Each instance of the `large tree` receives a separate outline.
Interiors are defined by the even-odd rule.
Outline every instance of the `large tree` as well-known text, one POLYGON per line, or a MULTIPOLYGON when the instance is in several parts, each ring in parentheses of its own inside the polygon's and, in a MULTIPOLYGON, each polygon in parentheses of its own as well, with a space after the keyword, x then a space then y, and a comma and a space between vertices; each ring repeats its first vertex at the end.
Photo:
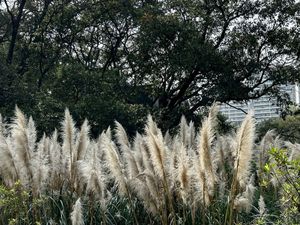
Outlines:
POLYGON ((23 104, 30 112, 38 111, 41 119, 52 118, 56 111, 62 112, 65 106, 73 108, 80 117, 92 117, 96 125, 102 122, 111 121, 113 116, 128 122, 128 126, 134 127, 133 117, 139 119, 149 111, 158 116, 165 129, 173 126, 179 119, 181 113, 191 116, 195 115, 202 106, 210 105, 213 101, 227 102, 233 100, 240 101, 257 98, 266 94, 279 95, 278 85, 299 80, 300 31, 299 20, 300 5, 297 1, 287 0, 272 0, 268 1, 254 0, 170 0, 164 1, 132 0, 90 0, 86 1, 66 0, 52 0, 38 1, 34 0, 10 1, 0 1, 1 8, 0 17, 0 55, 4 69, 0 70, 5 79, 0 91, 11 97, 1 99, 0 109, 12 108, 14 104, 23 104), (103 107, 112 107, 104 112, 103 107))
POLYGON ((184 1, 160 1, 153 3, 153 7, 145 7, 144 12, 139 21, 139 30, 132 48, 131 58, 134 58, 134 66, 131 73, 137 83, 151 86, 150 90, 155 90, 152 97, 159 102, 159 106, 165 109, 165 117, 177 111, 180 106, 184 105, 187 112, 193 113, 201 107, 210 104, 214 101, 227 102, 233 100, 239 101, 257 98, 266 94, 279 94, 277 85, 295 81, 299 79, 300 29, 299 19, 300 5, 294 1, 249 1, 245 0, 229 1, 216 0, 184 1))

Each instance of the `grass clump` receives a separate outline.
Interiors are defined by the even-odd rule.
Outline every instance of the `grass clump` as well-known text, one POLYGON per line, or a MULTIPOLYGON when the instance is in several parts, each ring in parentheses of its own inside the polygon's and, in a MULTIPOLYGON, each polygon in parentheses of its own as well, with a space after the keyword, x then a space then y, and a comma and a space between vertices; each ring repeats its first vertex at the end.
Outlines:
POLYGON ((150 115, 143 134, 138 133, 131 141, 122 125, 116 122, 115 129, 107 128, 96 140, 90 139, 88 120, 84 122, 80 129, 77 129, 69 111, 65 110, 65 118, 61 125, 60 131, 55 130, 50 137, 44 136, 37 141, 35 126, 32 118, 28 119, 17 107, 15 120, 9 125, 1 124, 0 143, 0 176, 1 180, 0 219, 5 224, 115 224, 265 224, 282 222, 293 225, 299 216, 299 145, 283 141, 272 132, 268 132, 260 143, 255 142, 255 122, 250 112, 235 133, 221 135, 216 132, 216 118, 218 107, 214 105, 198 130, 192 122, 188 123, 183 116, 177 133, 172 136, 168 133, 163 134, 150 115), (19 203, 22 213, 17 214, 16 208, 19 203))

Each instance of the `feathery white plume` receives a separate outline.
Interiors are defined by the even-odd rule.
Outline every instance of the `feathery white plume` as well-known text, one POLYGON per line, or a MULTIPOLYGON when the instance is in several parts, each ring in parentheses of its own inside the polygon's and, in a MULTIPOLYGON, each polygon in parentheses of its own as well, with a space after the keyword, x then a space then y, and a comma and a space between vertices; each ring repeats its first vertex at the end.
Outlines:
POLYGON ((163 137, 160 135, 154 135, 150 129, 151 128, 147 126, 147 144, 149 151, 151 159, 155 172, 159 177, 164 179, 166 174, 165 173, 166 153, 165 146, 163 141, 163 137))
POLYGON ((26 186, 30 185, 32 180, 33 174, 33 172, 31 166, 31 162, 32 154, 29 149, 29 145, 27 133, 27 121, 24 114, 22 113, 20 109, 16 106, 15 113, 16 116, 11 126, 11 134, 14 151, 15 155, 16 163, 15 165, 17 166, 19 173, 19 177, 22 183, 26 186))
POLYGON ((76 156, 74 161, 81 160, 83 160, 85 156, 87 149, 87 148, 89 144, 89 132, 90 128, 88 124, 88 122, 85 118, 83 125, 82 123, 81 129, 79 135, 79 137, 76 142, 76 150, 74 154, 76 156))
POLYGON ((259 209, 259 213, 262 218, 266 213, 266 207, 263 196, 261 194, 258 202, 259 209))
POLYGON ((182 142, 181 145, 178 152, 179 152, 178 156, 178 165, 177 174, 178 180, 180 184, 180 192, 182 199, 185 202, 183 203, 187 203, 188 196, 191 188, 191 177, 190 168, 188 164, 188 158, 185 146, 184 146, 182 142))
POLYGON ((187 143, 188 141, 188 132, 189 128, 185 117, 182 115, 180 123, 179 134, 180 141, 185 145, 189 144, 187 143))
POLYGON ((74 206, 73 205, 73 210, 71 214, 71 219, 72 225, 84 225, 84 220, 82 210, 82 206, 80 198, 78 198, 74 206))
POLYGON ((76 131, 75 124, 68 109, 66 109, 65 112, 65 117, 63 123, 62 121, 63 139, 63 147, 62 145, 63 154, 67 156, 66 159, 67 159, 66 166, 70 168, 68 169, 71 169, 71 162, 73 162, 73 157, 75 145, 76 131))
POLYGON ((169 148, 171 146, 172 142, 172 138, 170 134, 169 130, 167 130, 164 136, 164 142, 169 148))
POLYGON ((31 155, 32 154, 35 152, 36 148, 36 143, 37 139, 36 134, 37 136, 36 131, 36 129, 35 124, 32 117, 30 116, 29 120, 27 124, 26 132, 28 143, 28 149, 31 155))
POLYGON ((130 143, 128 139, 127 134, 125 130, 121 124, 119 122, 115 121, 116 128, 115 129, 116 136, 117 142, 119 145, 122 151, 122 153, 129 151, 130 147, 130 143))
POLYGON ((216 121, 216 117, 218 108, 217 105, 213 105, 210 110, 208 117, 203 121, 201 130, 200 131, 200 141, 199 146, 200 168, 200 172, 204 174, 205 178, 205 180, 207 183, 207 187, 210 194, 209 193, 210 197, 213 193, 214 189, 214 185, 216 181, 215 173, 214 173, 212 161, 211 157, 212 149, 212 143, 215 136, 215 130, 214 132, 216 121))
POLYGON ((249 213, 252 207, 253 203, 254 193, 256 189, 254 185, 253 186, 254 180, 254 176, 251 176, 251 177, 248 183, 244 192, 236 196, 235 200, 234 201, 234 207, 239 211, 245 210, 248 214, 249 213))
POLYGON ((140 172, 144 171, 145 167, 143 163, 142 148, 144 148, 144 143, 142 136, 138 133, 137 133, 134 139, 133 146, 133 151, 137 167, 139 172, 140 172))
POLYGON ((49 177, 48 174, 49 170, 48 159, 47 155, 44 154, 45 152, 44 148, 47 148, 47 139, 45 135, 45 133, 38 144, 38 147, 36 153, 35 151, 32 160, 32 165, 34 173, 33 176, 33 186, 35 194, 40 194, 40 193, 44 188, 49 177))
POLYGON ((77 165, 79 173, 79 180, 85 182, 83 183, 87 184, 86 188, 86 192, 95 195, 100 202, 103 209, 105 208, 105 196, 106 186, 105 177, 103 173, 102 172, 102 166, 99 159, 97 155, 97 143, 93 142, 91 142, 90 147, 92 152, 86 160, 86 161, 83 160, 77 161, 77 165))
POLYGON ((17 171, 12 153, 11 147, 7 139, 0 133, 0 175, 4 180, 4 181, 8 186, 12 186, 17 179, 18 178, 17 173, 17 171))
POLYGON ((104 153, 105 151, 105 157, 107 165, 106 165, 108 168, 117 185, 119 192, 120 195, 123 196, 128 194, 127 185, 127 179, 124 173, 124 167, 120 159, 120 155, 117 151, 115 144, 111 141, 107 135, 103 135, 102 141, 101 148, 102 146, 104 153))
POLYGON ((151 131, 151 133, 155 134, 153 135, 157 135, 161 132, 160 131, 157 126, 157 125, 153 120, 152 116, 149 114, 147 117, 147 119, 146 132, 151 131))
POLYGON ((237 180, 239 183, 240 187, 245 187, 247 181, 249 176, 251 159, 252 159, 252 153, 254 140, 255 130, 255 126, 253 116, 253 112, 250 112, 245 118, 241 126, 237 132, 236 141, 237 139, 236 159, 235 163, 236 175, 237 180))

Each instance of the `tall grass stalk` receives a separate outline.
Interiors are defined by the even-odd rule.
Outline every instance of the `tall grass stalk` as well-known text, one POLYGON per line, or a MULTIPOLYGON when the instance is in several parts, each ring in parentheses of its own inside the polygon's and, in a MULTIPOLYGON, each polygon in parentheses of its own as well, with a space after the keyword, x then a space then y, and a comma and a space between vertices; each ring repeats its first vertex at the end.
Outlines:
MULTIPOLYGON (((297 168, 296 159, 299 155, 299 144, 285 143, 271 132, 265 137, 257 151, 254 151, 254 121, 250 112, 236 133, 219 136, 216 129, 217 106, 213 106, 202 122, 201 128, 195 133, 194 124, 182 117, 179 129, 172 136, 168 131, 164 136, 150 115, 143 134, 137 133, 134 138, 129 137, 123 126, 116 121, 114 130, 108 128, 94 141, 89 134, 89 126, 87 120, 77 129, 69 111, 65 110, 65 116, 60 133, 56 129, 50 137, 44 135, 38 140, 33 118, 27 118, 17 107, 11 124, 4 125, 0 117, 0 221, 4 224, 9 224, 9 219, 19 225, 23 222, 33 224, 37 222, 57 224, 81 223, 98 224, 181 224, 222 224, 255 223, 260 217, 268 223, 275 223, 281 212, 275 206, 271 211, 269 199, 281 203, 280 197, 287 197, 290 190, 299 190, 296 173, 292 169, 297 168), (251 209, 259 202, 258 196, 265 199, 268 215, 275 212, 277 217, 269 215, 265 217, 251 209), (279 151, 275 158, 270 156, 268 149, 271 146, 280 149, 283 145, 289 148, 289 152, 279 151), (259 159, 256 165, 252 160, 253 154, 257 152, 254 159, 259 159), (266 186, 272 183, 278 191, 274 191, 274 187, 266 186), (281 175, 278 171, 292 173, 281 175), (249 175, 257 171, 257 177, 249 175), (255 187, 254 183, 259 183, 259 190, 255 187), (270 198, 270 190, 275 194, 270 198), (15 184, 20 178, 19 187, 15 184), (266 174, 269 165, 270 174, 266 174), (15 206, 20 206, 17 212, 15 206)), ((296 204, 298 197, 297 192, 290 192, 294 196, 284 204, 296 204)), ((292 217, 283 221, 294 221, 292 217)), ((287 214, 296 216, 294 211, 287 214)))
POLYGON ((250 168, 250 164, 252 155, 252 151, 254 140, 254 126, 255 126, 252 112, 250 112, 245 118, 240 128, 237 133, 237 147, 235 157, 236 157, 235 161, 233 178, 232 179, 229 197, 229 201, 225 216, 225 224, 232 225, 235 219, 234 216, 235 216, 234 211, 234 202, 237 195, 240 190, 240 188, 244 188, 246 184, 245 185, 245 180, 248 179, 250 168))

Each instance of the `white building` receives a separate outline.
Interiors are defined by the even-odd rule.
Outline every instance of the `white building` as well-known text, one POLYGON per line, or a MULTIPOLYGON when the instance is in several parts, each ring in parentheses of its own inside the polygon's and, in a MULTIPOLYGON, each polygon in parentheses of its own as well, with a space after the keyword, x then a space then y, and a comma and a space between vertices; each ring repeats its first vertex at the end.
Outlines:
MULTIPOLYGON (((269 96, 263 96, 258 99, 254 100, 250 100, 245 103, 235 103, 231 102, 228 104, 221 104, 220 109, 221 113, 228 117, 229 121, 238 123, 243 120, 245 116, 245 112, 247 112, 250 110, 254 110, 255 117, 257 122, 270 118, 279 117, 280 111, 280 107, 276 103, 276 99, 269 96)), ((281 90, 289 95, 292 101, 299 105, 300 101, 299 87, 296 83, 295 85, 286 85, 282 86, 281 90)))

